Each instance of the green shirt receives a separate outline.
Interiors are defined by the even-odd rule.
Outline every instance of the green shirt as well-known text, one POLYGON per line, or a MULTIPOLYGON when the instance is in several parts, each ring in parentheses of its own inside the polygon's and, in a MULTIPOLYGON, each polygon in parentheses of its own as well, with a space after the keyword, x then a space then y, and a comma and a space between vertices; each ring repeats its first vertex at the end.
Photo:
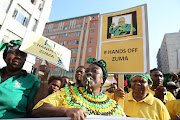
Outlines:
POLYGON ((34 75, 30 74, 23 70, 22 71, 20 75, 18 75, 11 77, 5 81, 1 83, 1 74, 3 74, 6 68, 2 68, 1 70, 0 68, 0 119, 4 119, 19 118, 26 117, 28 104, 29 106, 33 101, 34 97, 40 85, 40 83, 39 81, 34 75))
MULTIPOLYGON (((111 28, 110 26, 109 31, 110 34, 114 34, 114 36, 122 35, 129 34, 131 31, 131 24, 125 24, 120 28, 123 28, 123 30, 121 30, 120 31, 119 26, 115 26, 115 28, 111 28)), ((133 30, 133 32, 137 30, 133 27, 132 32, 133 30)))

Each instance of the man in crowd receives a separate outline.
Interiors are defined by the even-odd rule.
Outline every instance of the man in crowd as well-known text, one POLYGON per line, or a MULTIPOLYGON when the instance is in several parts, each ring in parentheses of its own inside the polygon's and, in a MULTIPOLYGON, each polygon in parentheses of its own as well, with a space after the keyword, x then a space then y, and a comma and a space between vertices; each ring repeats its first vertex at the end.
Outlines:
POLYGON ((162 71, 156 68, 155 68, 151 70, 150 69, 150 74, 151 78, 153 81, 152 87, 149 89, 149 92, 153 94, 154 96, 158 98, 165 104, 169 101, 174 100, 175 100, 175 98, 171 92, 167 91, 165 87, 163 85, 164 77, 162 71))

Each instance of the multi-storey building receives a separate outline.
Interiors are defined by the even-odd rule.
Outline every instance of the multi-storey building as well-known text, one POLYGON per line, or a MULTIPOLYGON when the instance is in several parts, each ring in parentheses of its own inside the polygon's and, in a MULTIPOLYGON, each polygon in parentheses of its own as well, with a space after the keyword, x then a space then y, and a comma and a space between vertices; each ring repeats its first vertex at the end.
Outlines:
MULTIPOLYGON (((67 48, 71 50, 71 57, 69 71, 66 71, 56 66, 52 65, 50 65, 51 70, 50 75, 55 75, 66 76, 70 78, 72 80, 73 78, 75 69, 80 65, 87 66, 86 60, 90 57, 97 57, 97 45, 98 33, 99 13, 95 14, 92 14, 78 17, 61 20, 46 23, 43 35, 44 36, 67 48)), ((33 66, 37 67, 39 63, 40 64, 41 64, 41 60, 37 59, 36 60, 36 65, 33 66)))
MULTIPOLYGON (((13 39, 15 40, 18 39, 23 41, 30 33, 34 32, 40 35, 42 35, 45 24, 48 20, 51 10, 51 8, 52 0, 0 0, 0 43, 3 42, 8 42, 13 39)), ((25 69, 29 71, 31 70, 32 66, 35 62, 35 57, 28 55, 27 61, 26 62, 24 68, 25 69)), ((0 67, 5 66, 4 60, 0 56, 0 67)), ((0 54, 2 57, 2 51, 0 54)))
POLYGON ((179 72, 178 69, 178 49, 180 49, 180 31, 176 33, 168 33, 164 35, 164 39, 163 40, 160 48, 157 55, 157 60, 158 68, 160 68, 161 69, 163 73, 175 72, 179 72))

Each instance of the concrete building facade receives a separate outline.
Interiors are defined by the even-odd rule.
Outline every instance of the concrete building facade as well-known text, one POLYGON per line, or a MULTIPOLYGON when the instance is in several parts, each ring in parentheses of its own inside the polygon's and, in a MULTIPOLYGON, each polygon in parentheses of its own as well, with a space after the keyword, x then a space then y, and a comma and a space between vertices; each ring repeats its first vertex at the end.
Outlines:
MULTIPOLYGON (((36 34, 42 35, 44 28, 45 24, 48 20, 51 10, 51 8, 52 0, 0 0, 0 43, 3 42, 8 42, 13 39, 15 40, 18 39, 23 41, 23 39, 25 39, 33 32, 38 33, 36 34)), ((35 62, 35 57, 28 55, 27 61, 25 64, 24 69, 28 70, 29 71, 31 70, 32 66, 35 62)), ((1 56, 0 58, 0 66, 5 66, 5 64, 1 56)), ((0 55, 2 55, 2 51, 1 53, 0 55)))
MULTIPOLYGON (((97 14, 92 14, 78 17, 61 20, 46 23, 43 35, 44 36, 67 48, 71 50, 71 57, 69 71, 66 71, 56 66, 51 64, 50 67, 50 71, 51 69, 50 75, 56 75, 65 76, 69 77, 72 80, 74 76, 75 69, 79 66, 81 65, 85 66, 89 65, 86 62, 89 57, 97 57, 97 45, 98 35, 99 13, 95 13, 97 14)), ((35 68, 37 68, 37 66, 41 64, 41 59, 40 61, 37 57, 36 61, 35 68)))
POLYGON ((164 39, 163 40, 160 48, 157 55, 157 60, 158 68, 160 68, 161 69, 163 73, 175 72, 179 72, 178 67, 178 49, 180 49, 180 31, 176 33, 168 33, 164 35, 164 39))

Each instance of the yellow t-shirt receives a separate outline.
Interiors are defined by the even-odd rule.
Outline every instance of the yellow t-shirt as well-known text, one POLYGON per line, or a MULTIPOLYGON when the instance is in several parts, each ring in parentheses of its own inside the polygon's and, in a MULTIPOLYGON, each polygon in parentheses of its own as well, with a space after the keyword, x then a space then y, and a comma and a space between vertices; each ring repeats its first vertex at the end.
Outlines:
POLYGON ((130 117, 145 118, 159 120, 170 120, 170 116, 167 109, 161 100, 160 100, 156 98, 150 93, 148 93, 148 96, 142 100, 138 102, 134 99, 132 95, 132 90, 131 92, 125 95, 124 110, 126 115, 130 117))
MULTIPOLYGON (((164 102, 166 103, 173 100, 177 100, 176 99, 171 92, 167 91, 163 92, 165 93, 164 98, 164 102)), ((149 89, 148 93, 149 92, 154 95, 155 95, 155 92, 150 89, 149 89)))
POLYGON ((77 88, 73 86, 69 86, 71 87, 66 87, 62 88, 58 91, 50 95, 44 99, 37 103, 33 109, 36 109, 43 105, 44 103, 48 103, 53 105, 57 107, 74 108, 81 108, 90 115, 101 115, 116 116, 125 117, 125 115, 122 108, 120 106, 115 100, 111 99, 102 93, 101 94, 100 96, 90 95, 92 94, 87 93, 83 87, 77 88))
POLYGON ((175 99, 177 100, 170 101, 166 104, 166 108, 167 108, 172 119, 177 115, 180 115, 180 99, 175 99))

